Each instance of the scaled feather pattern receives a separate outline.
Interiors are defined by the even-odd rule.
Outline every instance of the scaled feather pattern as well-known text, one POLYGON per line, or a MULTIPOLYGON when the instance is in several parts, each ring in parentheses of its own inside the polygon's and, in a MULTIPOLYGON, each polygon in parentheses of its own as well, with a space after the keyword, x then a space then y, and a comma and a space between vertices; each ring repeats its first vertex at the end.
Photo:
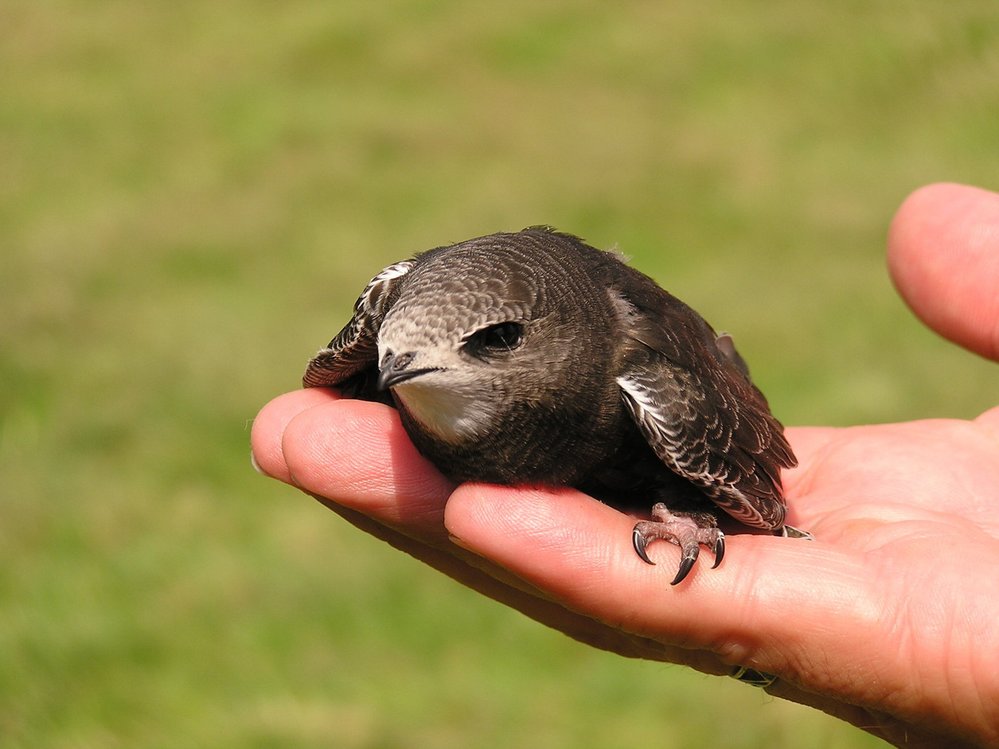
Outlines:
POLYGON ((633 541, 638 556, 651 563, 644 548, 661 538, 681 546, 681 567, 673 584, 686 577, 702 544, 712 549, 718 563, 724 551, 724 536, 717 526, 717 509, 748 526, 783 533, 786 507, 779 475, 797 462, 778 422, 728 335, 718 335, 699 314, 614 254, 591 247, 578 238, 541 226, 519 232, 494 234, 433 249, 383 269, 363 289, 348 323, 309 363, 303 379, 305 387, 335 386, 351 396, 393 404, 416 447, 449 478, 515 485, 575 486, 617 507, 653 506, 653 519, 636 525, 633 541))

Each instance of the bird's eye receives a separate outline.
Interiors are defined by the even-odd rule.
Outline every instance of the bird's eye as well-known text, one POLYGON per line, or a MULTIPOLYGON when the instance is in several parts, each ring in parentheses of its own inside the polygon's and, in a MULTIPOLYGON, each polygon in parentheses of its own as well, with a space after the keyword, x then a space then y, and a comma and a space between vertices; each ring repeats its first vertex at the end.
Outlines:
POLYGON ((477 331, 466 340, 465 346, 470 353, 480 358, 511 351, 520 345, 523 335, 523 325, 515 322, 505 322, 492 325, 477 331))

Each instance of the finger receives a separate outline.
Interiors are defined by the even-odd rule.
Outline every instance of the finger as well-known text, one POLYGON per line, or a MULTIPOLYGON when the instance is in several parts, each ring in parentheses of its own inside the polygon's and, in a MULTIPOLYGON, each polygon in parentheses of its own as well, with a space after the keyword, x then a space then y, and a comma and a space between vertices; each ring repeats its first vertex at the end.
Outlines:
POLYGON ((846 722, 890 743, 911 748, 923 747, 928 749, 941 745, 938 743, 921 744, 917 741, 918 737, 912 722, 904 722, 881 711, 876 711, 848 703, 837 697, 815 693, 797 687, 779 679, 771 686, 766 688, 768 694, 816 709, 846 722))
POLYGON ((355 526, 470 587, 584 643, 628 656, 687 664, 720 673, 724 669, 709 655, 676 649, 651 640, 612 630, 594 619, 571 612, 505 570, 450 543, 441 518, 444 504, 452 486, 417 454, 407 439, 401 440, 397 415, 379 404, 342 400, 326 389, 291 392, 267 404, 255 421, 252 439, 256 460, 267 473, 312 492, 316 499, 355 526))
POLYGON ((403 428, 397 411, 383 404, 347 399, 330 399, 298 412, 285 426, 281 441, 281 448, 290 482, 304 490, 370 516, 378 522, 407 527, 413 534, 440 539, 447 537, 442 522, 443 506, 455 486, 416 450, 403 428))
POLYGON ((640 658, 689 666, 705 673, 726 674, 730 671, 714 654, 675 647, 657 640, 634 635, 607 626, 591 617, 571 611, 533 586, 481 557, 452 544, 448 547, 434 547, 374 521, 370 517, 318 497, 321 502, 352 524, 470 588, 584 644, 627 657, 640 658))
POLYGON ((329 403, 339 398, 336 392, 327 388, 313 388, 293 391, 277 397, 264 406, 253 421, 251 432, 251 440, 252 457, 255 467, 264 474, 290 484, 291 479, 283 452, 282 442, 287 425, 299 414, 315 406, 329 403))
POLYGON ((999 242, 999 194, 976 188, 954 184, 933 184, 916 191, 906 199, 896 214, 889 233, 888 250, 889 271, 899 292, 920 319, 944 337, 987 358, 999 360, 999 242))
POLYGON ((634 520, 575 491, 517 491, 485 485, 463 485, 453 494, 444 516, 448 528, 466 547, 504 567, 577 612, 634 635, 659 640, 681 648, 714 652, 718 664, 749 666, 778 675, 793 685, 808 686, 810 691, 843 695, 858 685, 849 681, 874 657, 861 646, 844 655, 839 631, 866 631, 881 613, 862 564, 820 541, 804 542, 767 536, 730 535, 725 563, 714 571, 700 564, 680 586, 669 586, 679 560, 679 552, 672 544, 658 544, 651 550, 656 566, 644 565, 633 552, 629 539, 634 520), (820 661, 828 652, 836 652, 844 669, 831 669, 820 661), (808 575, 793 574, 807 568, 808 575))
POLYGON ((339 401, 339 396, 331 389, 319 388, 289 392, 267 403, 254 421, 251 437, 254 461, 265 474, 304 488, 319 502, 359 529, 387 543, 485 595, 509 605, 550 626, 559 628, 590 644, 635 656, 653 657, 650 653, 664 651, 660 644, 624 640, 593 620, 573 614, 545 599, 529 585, 449 542, 441 517, 442 507, 451 486, 438 484, 436 475, 421 489, 414 487, 396 497, 392 480, 370 475, 382 472, 386 465, 402 471, 426 469, 422 459, 392 435, 397 420, 373 403, 344 402, 342 408, 321 408, 339 401), (406 509, 403 505, 415 495, 419 509, 406 509), (306 418, 298 418, 315 408, 320 409, 306 418), (387 494, 398 500, 386 503, 387 494), (323 493, 337 497, 338 501, 324 497, 323 493), (285 455, 286 446, 291 457, 290 464, 285 455), (389 435, 387 444, 383 445, 386 431, 389 435))
MULTIPOLYGON (((572 611, 540 590, 481 557, 456 551, 430 547, 354 511, 319 498, 321 502, 356 526, 447 575, 458 582, 524 614, 538 622, 561 632, 584 644, 621 655, 688 666, 703 673, 715 675, 729 675, 732 667, 712 652, 669 644, 661 639, 631 634, 615 626, 610 626, 586 613, 572 611)), ((836 698, 802 689, 786 681, 779 680, 767 690, 770 694, 821 710, 878 735, 885 734, 880 725, 895 722, 885 716, 876 719, 869 711, 843 702, 836 698)))
POLYGON ((451 543, 442 521, 443 505, 453 486, 423 460, 400 431, 397 413, 378 404, 339 399, 332 391, 320 389, 291 392, 267 404, 255 421, 252 437, 255 458, 265 472, 302 488, 353 525, 464 584, 586 644, 623 655, 691 665, 705 672, 723 673, 725 668, 711 655, 671 647, 663 643, 614 630, 587 616, 579 615, 548 599, 544 593, 494 564, 451 543))

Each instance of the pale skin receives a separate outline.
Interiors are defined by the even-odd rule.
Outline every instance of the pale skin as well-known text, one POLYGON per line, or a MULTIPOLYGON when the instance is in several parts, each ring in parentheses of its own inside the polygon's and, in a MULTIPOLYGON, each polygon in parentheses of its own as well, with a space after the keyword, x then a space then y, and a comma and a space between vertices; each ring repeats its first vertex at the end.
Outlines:
MULTIPOLYGON (((800 427, 786 430, 801 464, 783 475, 792 524, 814 532, 815 541, 729 534, 725 563, 712 571, 703 559, 681 586, 670 587, 679 551, 665 542, 649 548, 655 567, 639 561, 630 543, 633 518, 571 489, 529 489, 449 482, 411 446, 394 410, 381 404, 342 399, 325 388, 286 393, 267 404, 253 423, 253 458, 263 472, 313 495, 351 523, 467 585, 585 643, 623 655, 684 664, 708 674, 728 675, 740 664, 779 676, 768 693, 823 710, 901 747, 999 746, 999 405, 971 420, 930 420, 846 428, 800 427)), ((988 359, 999 362, 999 194, 960 185, 938 184, 917 190, 898 210, 889 233, 888 265, 896 287, 918 317, 944 337, 988 359)))

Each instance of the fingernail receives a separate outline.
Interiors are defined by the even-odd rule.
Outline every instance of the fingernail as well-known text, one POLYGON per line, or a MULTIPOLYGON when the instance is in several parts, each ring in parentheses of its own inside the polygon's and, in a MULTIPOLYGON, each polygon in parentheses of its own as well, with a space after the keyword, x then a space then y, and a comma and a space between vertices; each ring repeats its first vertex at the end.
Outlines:
POLYGON ((270 477, 268 473, 265 472, 257 461, 254 454, 251 452, 250 459, 251 465, 256 472, 261 475, 265 476, 270 477))

